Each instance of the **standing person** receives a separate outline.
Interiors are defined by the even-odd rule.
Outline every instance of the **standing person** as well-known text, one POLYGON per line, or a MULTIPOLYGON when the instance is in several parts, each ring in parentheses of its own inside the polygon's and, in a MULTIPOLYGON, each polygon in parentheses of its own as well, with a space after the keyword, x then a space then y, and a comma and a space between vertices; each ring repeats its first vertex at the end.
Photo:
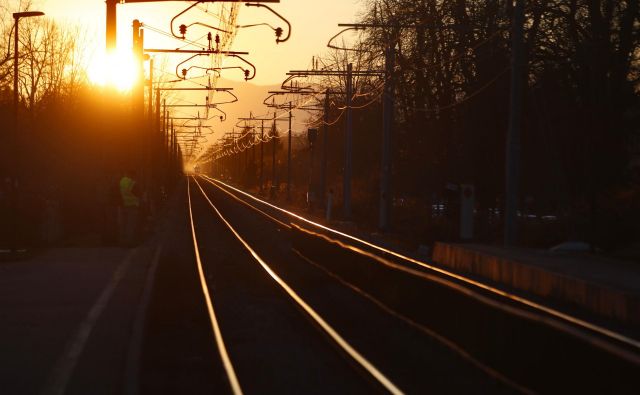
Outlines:
POLYGON ((12 181, 8 176, 4 181, 2 185, 0 185, 0 218, 7 219, 0 221, 0 247, 4 248, 7 247, 14 247, 13 243, 12 234, 13 234, 11 225, 13 220, 13 211, 11 206, 12 190, 12 181))
POLYGON ((113 245, 118 243, 119 237, 119 232, 122 228, 122 200, 119 183, 120 180, 117 174, 112 174, 106 178, 105 192, 105 196, 102 198, 104 202, 102 210, 102 220, 103 226, 102 233, 102 237, 104 245, 113 245))
POLYGON ((137 237, 137 232, 139 217, 140 198, 138 196, 138 189, 136 178, 136 172, 132 170, 128 170, 120 180, 119 184, 122 203, 123 214, 120 234, 122 245, 129 247, 135 245, 137 237))

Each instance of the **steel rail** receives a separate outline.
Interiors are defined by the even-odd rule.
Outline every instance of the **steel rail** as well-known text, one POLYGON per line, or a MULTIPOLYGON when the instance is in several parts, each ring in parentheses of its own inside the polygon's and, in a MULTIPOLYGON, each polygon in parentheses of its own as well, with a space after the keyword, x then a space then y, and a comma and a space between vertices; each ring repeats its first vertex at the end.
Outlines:
POLYGON ((354 348, 329 324, 309 305, 272 269, 242 237, 232 225, 227 220, 209 198, 196 178, 193 177, 203 196, 221 220, 229 229, 245 248, 271 277, 335 342, 339 346, 389 392, 393 394, 404 394, 401 390, 377 368, 354 348))
MULTIPOLYGON (((632 347, 636 351, 629 355, 625 350, 611 349, 612 345, 602 342, 597 339, 586 338, 587 334, 580 336, 593 343, 597 344, 640 365, 640 357, 638 353, 640 349, 640 341, 630 337, 570 315, 557 310, 481 282, 446 270, 401 254, 348 234, 309 220, 295 213, 283 209, 270 203, 257 198, 228 184, 201 174, 204 179, 213 184, 218 183, 256 201, 313 226, 364 245, 375 250, 428 270, 432 271, 461 282, 475 287, 546 314, 614 340, 632 347)), ((359 251, 366 252, 356 247, 341 243, 346 247, 352 247, 359 251)), ((548 322, 543 316, 539 319, 548 322)), ((384 258, 367 253, 380 259, 384 258)), ((571 331, 573 335, 578 335, 575 331, 571 331)), ((396 270, 404 266, 397 266, 396 270)))
POLYGON ((223 340, 220 328, 213 306, 209 289, 207 285, 199 250, 195 229, 191 201, 190 186, 187 178, 187 187, 189 214, 191 230, 199 276, 200 281, 208 312, 214 334, 217 347, 224 366, 231 389, 234 395, 242 395, 242 391, 239 382, 223 340))
POLYGON ((228 195, 235 200, 249 208, 268 218, 270 220, 276 223, 287 230, 291 230, 292 228, 290 225, 283 222, 254 206, 243 200, 234 195, 226 190, 222 188, 217 188, 228 195))
POLYGON ((318 263, 309 258, 293 247, 292 251, 301 259, 327 275, 342 285, 364 298, 368 300, 384 312, 414 328, 428 336, 436 340, 485 373, 489 376, 522 393, 532 395, 536 393, 533 390, 520 384, 476 358, 470 353, 457 343, 429 328, 398 312, 370 294, 318 263))
MULTIPOLYGON (((433 338, 491 377, 520 392, 526 394, 534 394, 534 391, 520 384, 481 361, 476 358, 457 343, 427 327, 396 311, 379 300, 326 268, 307 257, 295 248, 291 250, 304 261, 315 267, 343 285, 371 302, 386 313, 400 320, 433 338)), ((218 189, 228 195, 233 199, 253 210, 272 221, 287 229, 292 229, 292 226, 286 224, 236 196, 225 189, 217 186, 218 189)))

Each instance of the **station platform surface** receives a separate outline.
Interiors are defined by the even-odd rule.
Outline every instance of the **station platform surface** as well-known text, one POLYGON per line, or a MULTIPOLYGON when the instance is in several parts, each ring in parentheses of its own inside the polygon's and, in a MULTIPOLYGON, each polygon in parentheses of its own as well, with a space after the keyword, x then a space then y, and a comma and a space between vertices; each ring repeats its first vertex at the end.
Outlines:
POLYGON ((545 250, 514 248, 474 244, 435 243, 432 258, 435 263, 459 272, 470 274, 508 287, 517 291, 523 291, 548 300, 577 307, 607 319, 611 319, 621 323, 640 327, 640 263, 610 258, 605 256, 583 252, 556 252, 545 250))
POLYGON ((0 392, 10 394, 109 393, 120 393, 123 386, 123 378, 134 374, 139 345, 135 338, 143 311, 141 305, 150 266, 153 259, 153 245, 144 245, 134 249, 116 248, 55 248, 30 254, 18 260, 5 256, 0 264, 0 373, 0 392), (100 388, 93 387, 91 382, 102 382, 100 388))

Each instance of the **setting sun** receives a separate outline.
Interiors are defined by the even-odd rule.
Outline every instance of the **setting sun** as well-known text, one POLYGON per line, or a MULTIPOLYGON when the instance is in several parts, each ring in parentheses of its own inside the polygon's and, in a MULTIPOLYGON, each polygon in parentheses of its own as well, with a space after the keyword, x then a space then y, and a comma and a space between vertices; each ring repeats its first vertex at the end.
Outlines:
POLYGON ((120 90, 125 91, 130 90, 136 80, 136 67, 133 55, 130 51, 118 51, 109 54, 103 53, 96 54, 91 62, 87 72, 89 78, 92 83, 103 86, 113 86, 120 90))
POLYGON ((638 393, 640 372, 640 0, 0 0, 0 394, 188 393, 446 393, 638 393))

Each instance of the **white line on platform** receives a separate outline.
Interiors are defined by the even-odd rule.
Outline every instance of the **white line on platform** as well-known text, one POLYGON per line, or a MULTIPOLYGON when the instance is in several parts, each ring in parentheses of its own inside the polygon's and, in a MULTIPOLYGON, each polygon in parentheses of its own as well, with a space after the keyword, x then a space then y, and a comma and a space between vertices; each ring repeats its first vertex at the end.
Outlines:
POLYGON ((108 304, 118 284, 124 276, 132 261, 137 249, 130 251, 116 269, 111 279, 98 298, 79 327, 71 341, 67 345, 56 363, 42 392, 44 395, 61 395, 65 393, 70 378, 84 349, 88 339, 98 320, 108 304))
POLYGON ((162 251, 162 244, 157 244, 155 251, 150 267, 148 269, 143 292, 137 311, 130 341, 126 364, 125 373, 124 393, 128 395, 135 395, 139 394, 139 380, 138 380, 140 365, 140 359, 147 312, 150 302, 160 256, 162 251))

